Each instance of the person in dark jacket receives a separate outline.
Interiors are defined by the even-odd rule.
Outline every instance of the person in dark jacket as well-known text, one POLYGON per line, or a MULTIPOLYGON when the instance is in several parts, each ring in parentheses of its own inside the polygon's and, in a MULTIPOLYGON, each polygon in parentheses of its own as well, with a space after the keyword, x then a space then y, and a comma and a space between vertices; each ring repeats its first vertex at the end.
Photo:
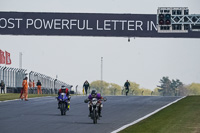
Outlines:
POLYGON ((3 80, 2 79, 0 84, 1 90, 1 95, 3 90, 4 94, 5 94, 5 84, 3 80))
POLYGON ((42 85, 39 79, 36 85, 37 85, 37 88, 38 94, 42 94, 42 92, 41 87, 42 85))
POLYGON ((90 90, 90 85, 88 81, 86 80, 83 85, 83 89, 85 89, 85 93, 87 97, 87 92, 89 88, 90 90))
POLYGON ((130 83, 127 81, 129 80, 127 80, 124 85, 126 92, 126 97, 128 95, 129 91, 130 83))

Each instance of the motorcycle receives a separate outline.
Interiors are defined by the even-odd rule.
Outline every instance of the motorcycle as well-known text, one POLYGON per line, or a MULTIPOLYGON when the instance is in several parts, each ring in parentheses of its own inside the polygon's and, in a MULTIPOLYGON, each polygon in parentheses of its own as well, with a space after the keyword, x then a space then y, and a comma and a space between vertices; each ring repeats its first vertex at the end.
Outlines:
MULTIPOLYGON (((93 124, 97 124, 97 120, 99 119, 99 109, 101 105, 101 107, 104 105, 100 104, 100 101, 106 101, 107 99, 106 98, 102 99, 99 99, 99 100, 96 98, 92 98, 91 102, 88 104, 88 107, 92 106, 90 107, 92 107, 91 111, 91 115, 90 116, 93 121, 93 124)), ((85 103, 88 103, 90 101, 87 99, 86 98, 85 103)))
POLYGON ((67 95, 65 93, 61 93, 57 98, 59 102, 60 112, 61 110, 61 115, 66 115, 66 111, 69 110, 69 104, 67 95))

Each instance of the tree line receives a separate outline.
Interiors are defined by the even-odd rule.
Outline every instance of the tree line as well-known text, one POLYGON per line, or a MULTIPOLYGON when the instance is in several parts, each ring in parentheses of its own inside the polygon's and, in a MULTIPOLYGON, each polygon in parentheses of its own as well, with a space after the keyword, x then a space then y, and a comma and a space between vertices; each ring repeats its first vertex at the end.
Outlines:
MULTIPOLYGON (((90 87, 91 89, 95 89, 99 92, 103 93, 105 95, 123 95, 125 92, 124 87, 114 83, 109 83, 104 81, 98 80, 96 81, 94 81, 90 83, 90 87)), ((153 90, 142 88, 140 88, 139 84, 138 84, 134 82, 129 81, 130 84, 129 95, 151 95, 152 91, 153 90)))
MULTIPOLYGON (((140 87, 140 85, 134 82, 129 81, 130 85, 129 95, 142 95, 147 96, 151 95, 162 96, 176 96, 195 95, 200 95, 200 83, 192 83, 188 85, 184 85, 179 79, 174 79, 170 80, 169 77, 162 77, 159 82, 160 84, 154 90, 143 88, 140 87)), ((104 95, 124 95, 125 91, 123 86, 113 83, 109 83, 105 81, 97 80, 90 83, 90 87, 91 89, 95 89, 99 92, 100 92, 104 95)))

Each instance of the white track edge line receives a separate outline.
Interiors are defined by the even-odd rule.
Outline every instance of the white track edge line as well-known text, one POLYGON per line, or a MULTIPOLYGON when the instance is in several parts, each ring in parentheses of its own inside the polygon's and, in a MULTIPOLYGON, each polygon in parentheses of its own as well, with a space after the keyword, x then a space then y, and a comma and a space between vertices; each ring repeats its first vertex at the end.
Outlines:
MULTIPOLYGON (((12 99, 14 100, 10 100, 0 101, 0 103, 3 102, 7 102, 20 100, 22 99, 12 99)), ((44 96, 44 97, 40 97, 28 98, 29 99, 44 98, 45 97, 51 97, 53 96, 44 96)))
POLYGON ((116 133, 123 130, 124 129, 137 123, 147 118, 156 113, 169 106, 173 104, 186 97, 185 95, 184 97, 182 97, 164 106, 160 108, 149 114, 148 114, 141 118, 134 121, 133 122, 123 126, 120 128, 111 132, 112 133, 116 133))

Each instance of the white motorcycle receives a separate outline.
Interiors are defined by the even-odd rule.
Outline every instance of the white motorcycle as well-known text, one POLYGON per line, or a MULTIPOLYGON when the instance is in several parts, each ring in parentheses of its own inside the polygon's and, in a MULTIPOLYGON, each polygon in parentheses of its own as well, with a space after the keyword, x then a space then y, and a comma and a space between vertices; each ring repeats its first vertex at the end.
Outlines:
MULTIPOLYGON (((92 106, 91 107, 91 115, 90 116, 93 121, 94 124, 97 124, 97 119, 99 119, 99 111, 100 105, 102 109, 103 105, 99 102, 102 101, 106 101, 107 99, 106 98, 102 99, 99 99, 99 100, 96 98, 92 98, 91 102, 88 104, 88 107, 92 106)), ((85 103, 88 103, 90 101, 87 99, 86 98, 85 103)))

